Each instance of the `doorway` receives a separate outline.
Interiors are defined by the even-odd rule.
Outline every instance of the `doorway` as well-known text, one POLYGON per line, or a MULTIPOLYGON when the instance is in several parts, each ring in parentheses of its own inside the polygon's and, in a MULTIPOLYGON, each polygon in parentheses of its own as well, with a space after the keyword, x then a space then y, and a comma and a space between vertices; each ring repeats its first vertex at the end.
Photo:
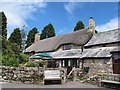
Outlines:
POLYGON ((120 74, 120 54, 119 53, 115 53, 112 55, 113 65, 113 73, 116 74, 120 74))

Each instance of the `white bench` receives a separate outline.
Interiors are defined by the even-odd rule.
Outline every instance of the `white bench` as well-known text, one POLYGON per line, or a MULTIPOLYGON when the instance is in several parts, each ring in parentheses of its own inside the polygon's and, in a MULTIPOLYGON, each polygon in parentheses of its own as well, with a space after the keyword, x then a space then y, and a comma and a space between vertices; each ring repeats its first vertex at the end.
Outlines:
POLYGON ((111 88, 111 84, 116 86, 120 88, 120 82, 107 80, 101 80, 100 84, 101 82, 100 86, 102 87, 106 84, 110 86, 111 88))
POLYGON ((44 80, 43 84, 45 85, 47 81, 60 81, 60 84, 62 79, 60 75, 60 70, 45 70, 44 73, 44 78, 43 82, 44 80))

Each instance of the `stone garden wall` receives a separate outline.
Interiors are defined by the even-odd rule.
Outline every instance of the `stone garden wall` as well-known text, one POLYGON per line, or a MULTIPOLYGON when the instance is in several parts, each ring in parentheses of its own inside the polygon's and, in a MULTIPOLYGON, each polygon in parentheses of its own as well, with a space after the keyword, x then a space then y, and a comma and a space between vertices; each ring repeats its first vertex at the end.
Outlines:
MULTIPOLYGON (((44 69, 41 67, 39 67, 39 69, 35 67, 9 67, 3 66, 2 69, 2 81, 6 81, 13 82, 21 83, 34 84, 40 84, 41 83, 42 84, 44 76, 44 72, 45 68, 44 69)), ((61 75, 64 81, 65 81, 66 77, 65 79, 65 73, 63 72, 66 72, 65 69, 61 68, 60 71, 61 71, 61 75)), ((49 67, 49 70, 52 70, 53 68, 50 69, 49 67)), ((58 69, 57 67, 56 69, 58 69)))
POLYGON ((14 81, 21 83, 21 82, 24 83, 40 83, 40 81, 41 81, 43 77, 43 73, 42 69, 37 70, 39 69, 35 68, 32 68, 34 67, 30 68, 18 67, 14 68, 16 67, 9 67, 3 66, 2 69, 2 76, 3 80, 7 80, 11 82, 15 82, 14 81))

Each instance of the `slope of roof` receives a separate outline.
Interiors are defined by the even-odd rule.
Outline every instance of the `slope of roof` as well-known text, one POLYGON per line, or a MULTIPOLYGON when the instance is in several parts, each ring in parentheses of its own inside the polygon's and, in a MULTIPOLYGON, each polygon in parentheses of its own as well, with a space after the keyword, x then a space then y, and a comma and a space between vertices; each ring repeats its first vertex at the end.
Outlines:
POLYGON ((70 50, 66 50, 54 52, 48 53, 55 59, 61 59, 74 58, 80 58, 81 54, 82 56, 81 49, 72 49, 70 50))
POLYGON ((92 49, 85 49, 83 53, 82 54, 81 58, 85 58, 98 57, 96 58, 105 57, 111 57, 111 56, 110 52, 113 51, 115 51, 119 49, 120 51, 120 47, 116 46, 117 47, 104 47, 92 49))
POLYGON ((36 52, 42 52, 53 51, 57 49, 60 45, 65 44, 72 43, 73 44, 80 45, 81 46, 86 44, 91 38, 93 34, 92 30, 91 32, 87 27, 86 29, 84 29, 77 31, 65 34, 50 38, 41 40, 33 44, 24 50, 24 53, 29 52, 35 51, 36 52))
POLYGON ((107 31, 100 33, 98 33, 94 35, 93 36, 91 39, 85 46, 90 46, 94 45, 103 44, 115 42, 119 42, 120 40, 120 28, 116 29, 113 30, 107 31))

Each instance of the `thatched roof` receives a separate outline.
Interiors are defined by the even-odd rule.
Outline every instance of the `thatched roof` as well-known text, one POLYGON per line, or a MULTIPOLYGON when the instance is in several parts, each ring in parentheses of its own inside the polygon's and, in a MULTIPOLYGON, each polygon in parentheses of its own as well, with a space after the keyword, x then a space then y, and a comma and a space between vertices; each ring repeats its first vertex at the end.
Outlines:
POLYGON ((93 36, 89 42, 85 45, 86 47, 89 46, 101 44, 104 44, 116 42, 120 42, 120 28, 118 29, 113 30, 102 32, 103 33, 98 33, 94 35, 93 36))
POLYGON ((70 50, 66 50, 60 51, 49 53, 54 59, 67 59, 76 58, 80 58, 81 54, 82 56, 81 49, 72 49, 70 50))
POLYGON ((115 51, 119 49, 120 51, 120 47, 116 47, 118 46, 114 47, 104 47, 92 49, 85 49, 83 53, 82 54, 81 58, 95 58, 93 57, 97 58, 100 58, 111 57, 111 56, 110 52, 113 51, 115 51))
POLYGON ((53 51, 57 49, 60 45, 65 44, 71 43, 74 44, 82 46, 86 44, 91 38, 93 34, 93 32, 87 29, 87 28, 82 30, 81 30, 65 34, 50 38, 42 40, 39 41, 33 44, 26 49, 25 48, 24 53, 35 51, 36 52, 44 52, 53 51))

